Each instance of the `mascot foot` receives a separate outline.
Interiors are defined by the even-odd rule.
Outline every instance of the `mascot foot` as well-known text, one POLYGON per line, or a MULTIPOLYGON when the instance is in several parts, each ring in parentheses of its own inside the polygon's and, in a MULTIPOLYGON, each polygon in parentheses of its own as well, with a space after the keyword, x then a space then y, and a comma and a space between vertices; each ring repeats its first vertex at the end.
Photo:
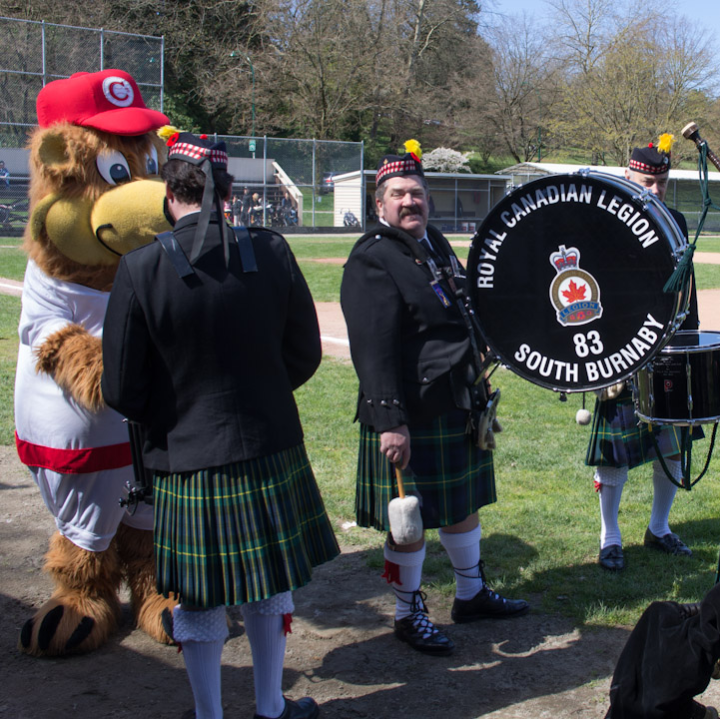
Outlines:
POLYGON ((174 607, 179 603, 178 597, 174 594, 167 598, 157 592, 154 554, 153 535, 152 531, 137 529, 121 524, 115 538, 117 549, 131 596, 133 612, 137 625, 151 637, 160 643, 173 644, 172 631, 172 615, 174 607))
POLYGON ((56 585, 53 595, 22 628, 19 643, 20 650, 34 656, 57 656, 91 651, 104 644, 117 627, 120 609, 116 593, 121 579, 121 572, 116 552, 113 548, 100 552, 91 552, 78 547, 57 532, 51 538, 44 569, 51 575, 56 585))
POLYGON ((60 656, 69 654, 89 652, 104 644, 116 628, 119 606, 116 600, 109 602, 103 599, 90 599, 86 597, 55 595, 46 602, 31 619, 26 622, 21 631, 19 646, 22 651, 33 656, 60 656))

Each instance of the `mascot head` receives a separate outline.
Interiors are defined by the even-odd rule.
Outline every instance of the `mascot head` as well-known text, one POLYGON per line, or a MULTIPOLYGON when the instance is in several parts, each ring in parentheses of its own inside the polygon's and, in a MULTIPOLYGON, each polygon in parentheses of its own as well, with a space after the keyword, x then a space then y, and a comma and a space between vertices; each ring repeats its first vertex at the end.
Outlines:
POLYGON ((165 147, 154 131, 169 122, 165 115, 146 106, 135 80, 125 71, 113 69, 95 73, 76 73, 69 78, 51 82, 40 91, 37 100, 38 127, 30 138, 30 214, 25 243, 29 256, 48 274, 56 278, 105 290, 110 288, 121 255, 152 240, 155 235, 170 228, 163 209, 165 189, 158 174, 165 147))

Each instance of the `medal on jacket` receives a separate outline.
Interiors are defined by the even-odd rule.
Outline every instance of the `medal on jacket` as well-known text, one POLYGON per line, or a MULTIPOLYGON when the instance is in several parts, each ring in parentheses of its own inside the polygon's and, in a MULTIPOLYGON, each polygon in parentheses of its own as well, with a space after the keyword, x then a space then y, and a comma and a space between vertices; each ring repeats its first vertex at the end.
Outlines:
POLYGON ((443 306, 443 307, 447 308, 453 304, 440 284, 440 280, 443 276, 442 270, 439 270, 434 260, 430 257, 427 258, 427 264, 431 271, 433 278, 430 283, 433 290, 443 306))

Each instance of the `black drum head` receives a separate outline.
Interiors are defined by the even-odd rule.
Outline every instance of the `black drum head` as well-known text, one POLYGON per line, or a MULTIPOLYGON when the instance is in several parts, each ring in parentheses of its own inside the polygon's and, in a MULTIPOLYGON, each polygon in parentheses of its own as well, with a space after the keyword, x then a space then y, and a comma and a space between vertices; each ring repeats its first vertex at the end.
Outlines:
POLYGON ((494 207, 474 237, 468 260, 469 286, 473 305, 486 341, 498 358, 527 380, 548 388, 566 392, 590 390, 607 386, 630 377, 663 347, 673 328, 682 301, 677 293, 663 293, 663 287, 675 269, 678 250, 685 241, 666 208, 654 197, 639 198, 641 188, 618 178, 590 173, 546 177, 519 187, 494 207))

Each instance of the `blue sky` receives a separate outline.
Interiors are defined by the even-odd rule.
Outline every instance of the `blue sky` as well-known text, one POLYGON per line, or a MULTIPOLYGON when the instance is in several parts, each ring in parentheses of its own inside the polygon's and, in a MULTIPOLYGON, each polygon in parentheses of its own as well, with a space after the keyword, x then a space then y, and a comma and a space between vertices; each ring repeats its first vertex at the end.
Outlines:
MULTIPOLYGON (((655 12, 667 12, 670 7, 680 15, 685 15, 689 20, 697 22, 712 33, 716 39, 718 54, 720 54, 720 2, 716 0, 667 0, 663 2, 654 2, 655 12)), ((483 3, 487 10, 504 13, 515 14, 525 11, 530 15, 534 13, 540 20, 547 11, 547 4, 542 0, 491 0, 483 3)))
MULTIPOLYGON (((708 43, 716 59, 717 75, 714 85, 715 92, 720 86, 720 0, 665 0, 661 2, 655 1, 652 12, 665 13, 672 12, 677 16, 683 15, 697 28, 698 32, 706 31, 708 35, 708 43)), ((481 0, 481 5, 484 12, 511 15, 519 15, 525 12, 529 18, 535 18, 539 22, 543 22, 552 10, 544 0, 481 0)), ((621 8, 632 0, 617 0, 621 8)))

